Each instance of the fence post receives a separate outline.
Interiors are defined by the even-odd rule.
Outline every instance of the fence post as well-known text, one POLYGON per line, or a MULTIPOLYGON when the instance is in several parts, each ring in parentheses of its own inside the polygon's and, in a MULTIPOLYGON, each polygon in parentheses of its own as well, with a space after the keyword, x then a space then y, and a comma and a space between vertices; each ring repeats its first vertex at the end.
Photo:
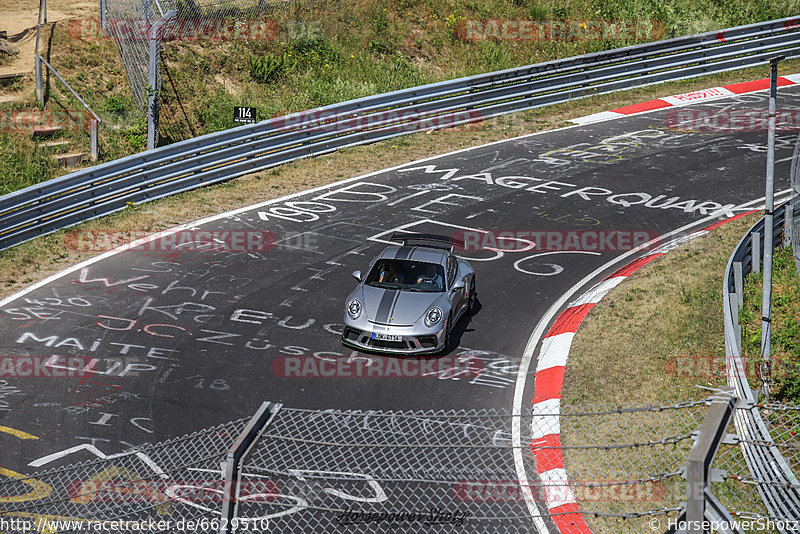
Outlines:
POLYGON ((107 0, 99 0, 100 22, 100 27, 102 31, 107 33, 108 29, 107 28, 107 14, 106 16, 107 8, 107 0))
POLYGON ((42 12, 45 0, 40 0, 39 13, 37 23, 37 28, 35 48, 35 66, 36 88, 36 95, 42 109, 44 109, 44 98, 43 81, 42 64, 39 52, 39 48, 42 22, 42 12))
POLYGON ((98 157, 98 123, 97 119, 91 119, 90 124, 90 137, 91 157, 92 161, 97 161, 98 157))
POLYGON ((256 441, 258 436, 269 424, 283 405, 264 401, 228 451, 223 468, 223 491, 220 528, 218 534, 228 534, 234 531, 231 524, 237 512, 240 483, 240 469, 242 461, 256 441))
POLYGON ((760 235, 757 231, 753 231, 751 235, 751 272, 757 273, 760 272, 761 253, 760 250, 760 235))
MULTIPOLYGON (((150 28, 148 36, 149 48, 148 71, 147 112, 147 124, 148 128, 147 139, 147 150, 155 149, 158 142, 158 131, 160 96, 159 92, 160 86, 160 74, 159 70, 161 61, 161 44, 163 40, 164 28, 169 21, 177 15, 177 10, 171 9, 166 13, 150 28)), ((149 13, 149 7, 144 10, 149 13)))
POLYGON ((772 285, 774 198, 774 183, 776 120, 777 81, 778 63, 784 56, 778 56, 770 59, 771 68, 769 104, 769 119, 766 176, 764 241, 764 260, 762 292, 762 307, 761 354, 763 370, 767 373, 762 390, 765 397, 765 402, 769 402, 771 374, 771 323, 772 285))
POLYGON ((686 511, 685 515, 686 525, 685 534, 705 534, 702 525, 706 518, 706 509, 707 497, 710 496, 711 464, 724 437, 733 412, 736 401, 731 387, 720 387, 720 393, 714 396, 690 453, 686 472, 687 490, 686 511))
POLYGON ((156 93, 159 63, 159 45, 157 31, 158 24, 154 24, 149 40, 148 80, 147 95, 147 149, 152 150, 157 146, 158 140, 158 96, 156 93))

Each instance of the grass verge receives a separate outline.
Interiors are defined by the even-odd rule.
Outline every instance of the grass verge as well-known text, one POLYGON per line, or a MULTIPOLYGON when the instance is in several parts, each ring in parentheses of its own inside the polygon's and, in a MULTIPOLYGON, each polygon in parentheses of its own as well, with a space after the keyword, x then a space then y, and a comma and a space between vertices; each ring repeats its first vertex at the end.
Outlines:
POLYGON ((641 269, 625 280, 590 311, 575 336, 568 361, 562 398, 565 404, 590 402, 624 404, 632 399, 644 403, 660 404, 706 396, 708 392, 696 386, 711 387, 725 383, 725 360, 722 313, 722 280, 728 258, 743 234, 763 215, 755 213, 734 221, 677 248, 641 269))

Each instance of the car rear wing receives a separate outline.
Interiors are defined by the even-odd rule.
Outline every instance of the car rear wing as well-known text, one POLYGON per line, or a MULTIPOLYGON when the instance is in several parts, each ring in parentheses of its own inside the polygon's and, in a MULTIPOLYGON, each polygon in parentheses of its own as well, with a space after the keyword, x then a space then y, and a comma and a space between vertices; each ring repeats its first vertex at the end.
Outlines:
POLYGON ((400 241, 405 246, 420 246, 438 249, 443 249, 452 251, 455 246, 460 246, 463 250, 464 246, 464 241, 451 236, 445 236, 433 234, 411 233, 393 233, 390 238, 391 241, 400 241))

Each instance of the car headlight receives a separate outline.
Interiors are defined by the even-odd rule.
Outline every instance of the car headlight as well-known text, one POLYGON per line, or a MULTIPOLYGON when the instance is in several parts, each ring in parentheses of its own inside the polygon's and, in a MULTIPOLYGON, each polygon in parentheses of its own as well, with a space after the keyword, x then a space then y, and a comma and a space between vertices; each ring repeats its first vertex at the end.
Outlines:
POLYGON ((437 324, 441 321, 443 314, 442 310, 437 306, 431 308, 426 312, 424 322, 427 327, 431 327, 437 324))
POLYGON ((362 310, 362 306, 361 302, 357 299, 351 299, 347 305, 347 312, 349 316, 353 319, 357 319, 360 315, 362 310))

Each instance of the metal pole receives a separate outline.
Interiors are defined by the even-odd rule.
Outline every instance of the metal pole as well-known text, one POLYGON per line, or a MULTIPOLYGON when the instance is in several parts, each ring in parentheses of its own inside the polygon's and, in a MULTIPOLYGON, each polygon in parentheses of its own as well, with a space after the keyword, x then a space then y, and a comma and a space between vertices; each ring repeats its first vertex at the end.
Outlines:
POLYGON ((99 0, 100 18, 100 27, 103 32, 108 32, 106 16, 107 6, 107 0, 99 0))
POLYGON ((223 467, 223 490, 221 516, 223 520, 220 524, 218 534, 228 534, 235 531, 235 521, 238 503, 240 480, 240 472, 241 462, 256 442, 259 435, 275 417, 282 405, 264 401, 228 451, 223 467))
POLYGON ((98 119, 90 119, 90 135, 91 157, 92 161, 97 161, 98 157, 98 119))
POLYGON ((155 148, 157 144, 158 126, 158 99, 156 93, 158 68, 159 66, 158 56, 157 23, 152 28, 149 43, 148 83, 147 92, 147 149, 150 150, 155 148))
POLYGON ((44 109, 43 79, 42 66, 39 51, 39 49, 42 21, 42 11, 45 0, 40 0, 39 13, 37 24, 37 29, 35 49, 35 65, 36 87, 36 95, 42 109, 44 109))
POLYGON ((711 480, 711 465, 725 434, 736 403, 732 387, 722 387, 719 394, 714 397, 706 414, 695 442, 689 454, 686 476, 687 489, 685 514, 686 524, 685 534, 705 534, 703 526, 706 515, 706 502, 711 480))
POLYGON ((148 150, 153 149, 157 146, 158 140, 158 127, 160 96, 158 93, 159 84, 158 83, 159 76, 160 54, 161 42, 163 38, 163 29, 169 20, 177 15, 177 11, 173 9, 169 11, 154 24, 150 27, 149 38, 148 86, 147 123, 148 127, 147 146, 148 150))
POLYGON ((771 364, 770 360, 771 346, 771 311, 772 277, 773 227, 774 205, 774 178, 777 80, 778 62, 784 58, 780 56, 770 59, 771 72, 770 77, 769 116, 766 179, 764 249, 762 312, 762 326, 761 349, 762 366, 761 373, 761 387, 765 402, 769 402, 771 374, 771 364))

